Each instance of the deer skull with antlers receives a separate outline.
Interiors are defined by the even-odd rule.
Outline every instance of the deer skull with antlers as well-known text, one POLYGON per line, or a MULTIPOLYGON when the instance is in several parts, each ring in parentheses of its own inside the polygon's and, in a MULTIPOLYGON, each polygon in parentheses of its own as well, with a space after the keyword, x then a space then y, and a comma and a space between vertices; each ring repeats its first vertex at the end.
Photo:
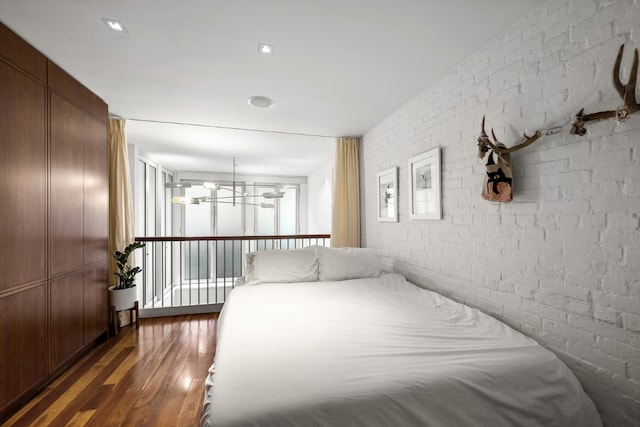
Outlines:
POLYGON ((584 115, 584 107, 576 116, 576 120, 573 124, 571 131, 572 134, 576 134, 582 136, 586 134, 585 123, 589 121, 606 119, 615 117, 618 121, 623 122, 627 120, 630 115, 640 110, 640 105, 636 100, 635 94, 638 70, 638 49, 636 48, 634 52, 634 56, 630 74, 629 82, 624 86, 620 80, 620 67, 624 49, 624 44, 622 44, 615 62, 613 72, 613 85, 625 104, 614 111, 605 111, 584 115))
POLYGON ((499 154, 510 153, 522 149, 536 141, 542 134, 540 131, 536 131, 531 137, 524 133, 525 141, 512 147, 507 147, 502 143, 498 141, 492 127, 492 134, 495 144, 492 143, 485 131, 485 117, 483 116, 481 131, 481 135, 478 139, 478 153, 481 160, 490 149, 499 154))
POLYGON ((513 177, 511 164, 510 153, 525 147, 536 141, 543 134, 538 130, 534 135, 530 137, 524 133, 525 141, 512 147, 507 147, 502 143, 498 141, 492 128, 492 134, 495 144, 491 142, 485 130, 485 117, 483 117, 481 131, 481 135, 478 139, 479 158, 484 158, 487 153, 492 150, 489 154, 485 168, 486 168, 485 183, 482 194, 483 198, 487 200, 501 202, 508 202, 512 200, 513 177), (494 153, 498 159, 494 161, 494 153))

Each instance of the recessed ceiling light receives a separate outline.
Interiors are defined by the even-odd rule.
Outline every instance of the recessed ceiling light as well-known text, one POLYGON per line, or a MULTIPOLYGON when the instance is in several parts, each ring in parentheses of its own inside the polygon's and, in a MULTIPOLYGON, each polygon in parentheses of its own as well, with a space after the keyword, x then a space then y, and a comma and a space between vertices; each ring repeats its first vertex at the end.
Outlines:
POLYGON ((259 43, 258 46, 258 52, 262 54, 269 55, 273 55, 275 50, 275 46, 271 44, 263 43, 259 43))
POLYGON ((124 24, 116 20, 112 19, 104 18, 100 18, 110 31, 115 32, 122 33, 126 33, 128 32, 124 24))
POLYGON ((269 108, 274 104, 273 100, 267 97, 261 96, 253 96, 248 99, 248 103, 252 106, 256 108, 269 108))

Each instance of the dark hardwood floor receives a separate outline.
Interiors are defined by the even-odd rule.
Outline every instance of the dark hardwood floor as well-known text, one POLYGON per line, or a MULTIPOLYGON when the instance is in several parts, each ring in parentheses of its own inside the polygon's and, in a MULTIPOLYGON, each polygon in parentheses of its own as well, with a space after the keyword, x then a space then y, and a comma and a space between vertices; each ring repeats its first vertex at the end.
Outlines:
POLYGON ((173 426, 197 426, 202 406, 205 380, 215 352, 216 325, 218 313, 169 317, 141 319, 139 330, 129 326, 120 329, 120 335, 109 339, 84 357, 1 426, 173 426))

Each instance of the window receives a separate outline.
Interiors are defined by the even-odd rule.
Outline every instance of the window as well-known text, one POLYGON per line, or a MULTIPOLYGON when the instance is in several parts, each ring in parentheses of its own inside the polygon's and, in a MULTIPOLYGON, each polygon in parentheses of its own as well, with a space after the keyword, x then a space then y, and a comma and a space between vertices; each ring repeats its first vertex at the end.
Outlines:
MULTIPOLYGON (((143 157, 139 157, 135 164, 133 188, 135 207, 135 235, 150 237, 171 235, 173 218, 171 204, 171 192, 165 190, 164 184, 173 181, 173 174, 166 170, 161 169, 157 164, 143 157)), ((157 271, 147 268, 143 269, 145 289, 138 288, 138 297, 145 305, 151 302, 155 295, 162 295, 163 280, 153 280, 153 278, 170 277, 172 264, 168 258, 162 263, 162 256, 167 257, 170 252, 169 243, 165 243, 161 251, 159 247, 148 247, 143 251, 138 253, 137 256, 144 256, 145 260, 137 259, 136 263, 143 263, 147 266, 156 265, 157 271), (165 272, 162 271, 162 266, 165 266, 165 272)))
MULTIPOLYGON (((221 236, 297 234, 299 229, 298 221, 299 213, 299 185, 282 186, 275 184, 248 185, 236 182, 236 206, 233 205, 233 187, 231 183, 220 183, 217 190, 207 188, 203 185, 194 185, 184 189, 184 196, 203 199, 200 203, 184 205, 182 224, 185 236, 221 236), (273 193, 284 192, 283 198, 274 198, 273 193)), ((240 263, 232 261, 241 259, 242 249, 239 244, 230 242, 215 244, 205 250, 201 247, 202 243, 192 242, 185 256, 185 279, 192 280, 219 277, 237 277, 240 273, 239 269, 240 263)), ((262 242, 258 250, 272 249, 274 244, 270 241, 262 242)), ((293 240, 282 244, 293 247, 293 240)))

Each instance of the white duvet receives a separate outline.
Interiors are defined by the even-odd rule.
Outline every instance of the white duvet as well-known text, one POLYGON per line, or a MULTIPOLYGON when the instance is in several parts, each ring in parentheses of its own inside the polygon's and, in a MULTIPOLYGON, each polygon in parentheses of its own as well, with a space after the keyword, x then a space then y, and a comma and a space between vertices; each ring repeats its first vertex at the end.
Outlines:
POLYGON ((580 427, 601 426, 599 415, 571 371, 554 355, 533 341, 491 317, 411 284, 398 274, 388 274, 381 277, 331 282, 282 283, 238 287, 233 290, 221 314, 217 350, 207 383, 201 426, 311 427, 316 426, 434 426, 460 427, 471 426, 559 426, 580 427))

